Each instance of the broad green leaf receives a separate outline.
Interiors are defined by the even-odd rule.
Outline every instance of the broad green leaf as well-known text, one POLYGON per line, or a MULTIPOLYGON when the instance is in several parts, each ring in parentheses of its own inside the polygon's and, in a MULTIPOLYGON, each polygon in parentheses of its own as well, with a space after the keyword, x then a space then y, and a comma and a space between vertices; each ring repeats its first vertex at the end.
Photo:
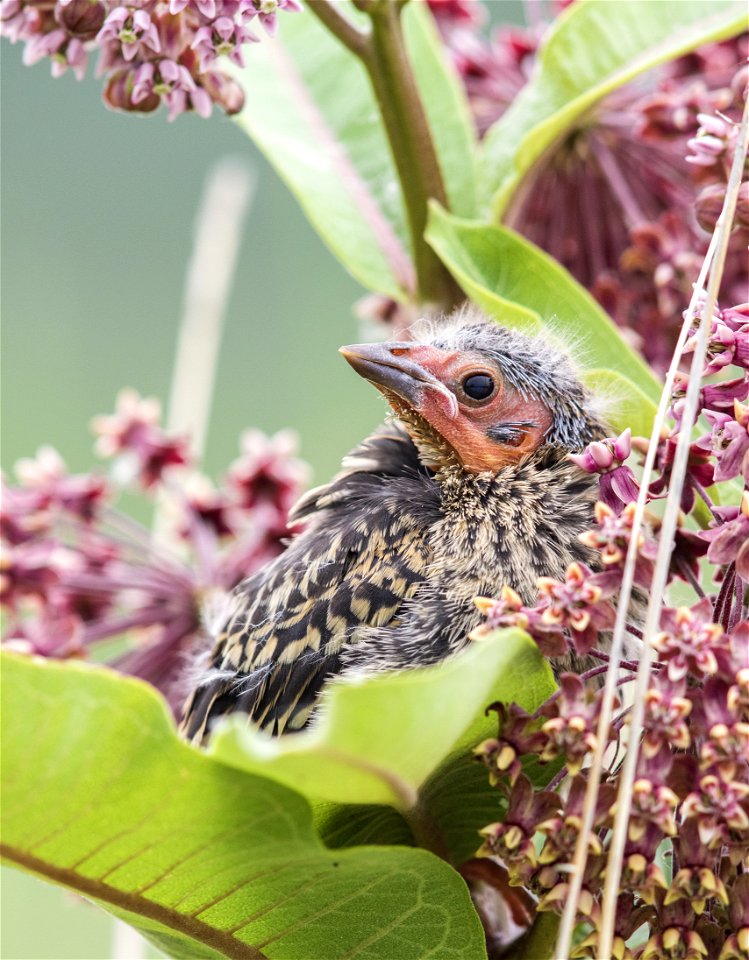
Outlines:
POLYGON ((532 333, 538 332, 538 327, 527 322, 528 312, 541 324, 552 341, 555 336, 571 350, 579 368, 591 371, 615 371, 618 376, 628 380, 651 401, 659 401, 660 384, 645 362, 625 343, 614 323, 594 300, 556 260, 510 229, 457 218, 447 213, 436 204, 432 204, 426 237, 430 244, 464 290, 502 324, 532 333), (508 303, 513 306, 519 305, 525 313, 505 308, 508 303))
POLYGON ((295 788, 309 798, 344 804, 387 804, 406 814, 407 820, 419 806, 419 789, 456 749, 463 756, 485 728, 484 707, 496 699, 542 702, 554 689, 549 668, 528 636, 519 630, 504 630, 473 643, 450 660, 435 666, 368 678, 344 680, 330 684, 317 720, 310 728, 293 736, 273 738, 249 726, 243 717, 229 717, 215 735, 209 748, 212 756, 242 769, 263 774, 295 788))
POLYGON ((402 847, 359 847, 333 851, 325 848, 314 830, 310 807, 300 795, 276 782, 234 769, 179 740, 162 699, 149 686, 99 667, 3 655, 3 738, 2 855, 9 863, 76 891, 137 927, 173 957, 323 960, 355 956, 368 959, 485 958, 483 933, 462 879, 446 864, 426 851, 402 847))
POLYGON ((657 409, 657 404, 629 379, 612 370, 595 369, 584 372, 580 377, 592 393, 602 401, 602 413, 607 422, 619 432, 631 427, 633 435, 649 437, 657 409))
MULTIPOLYGON (((379 111, 363 65, 306 9, 296 15, 285 17, 278 38, 254 46, 239 77, 247 92, 247 105, 236 120, 256 142, 296 196, 313 225, 344 266, 366 287, 401 300, 413 295, 414 279, 401 190, 379 111)), ((475 147, 471 122, 464 95, 446 60, 427 9, 404 10, 404 29, 413 67, 431 127, 451 208, 466 215, 475 213, 475 147)), ((341 12, 360 23, 367 23, 348 0, 336 0, 341 12)))
POLYGON ((365 70, 358 60, 306 9, 284 18, 277 38, 252 47, 239 78, 247 93, 247 104, 236 121, 253 138, 297 198, 309 219, 342 264, 365 286, 401 300, 413 287, 413 269, 409 251, 401 192, 383 128, 365 70))
POLYGON ((559 17, 542 43, 535 72, 507 112, 486 134, 481 162, 481 193, 491 204, 494 219, 500 219, 522 179, 548 148, 571 130, 583 114, 599 100, 647 70, 706 43, 736 35, 747 28, 746 3, 735 0, 580 0, 559 17))

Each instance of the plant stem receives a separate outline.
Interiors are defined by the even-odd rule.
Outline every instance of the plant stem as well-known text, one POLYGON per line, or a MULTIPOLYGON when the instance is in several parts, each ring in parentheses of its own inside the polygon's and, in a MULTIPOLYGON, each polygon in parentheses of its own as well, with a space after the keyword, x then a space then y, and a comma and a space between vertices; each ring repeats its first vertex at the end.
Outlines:
POLYGON ((447 197, 433 140, 406 48, 401 17, 403 3, 392 0, 371 0, 365 4, 356 4, 370 17, 371 29, 366 32, 354 24, 329 0, 308 0, 308 7, 345 46, 360 59, 367 71, 379 107, 403 194, 417 281, 417 297, 422 302, 448 309, 466 298, 424 238, 428 213, 428 200, 433 199, 448 208, 447 197))
POLYGON ((324 25, 353 53, 362 60, 368 58, 371 52, 371 32, 358 27, 342 14, 335 3, 328 0, 307 0, 307 8, 317 16, 324 25))
POLYGON ((373 53, 367 67, 385 126, 402 188, 411 237, 420 300, 449 308, 463 298, 446 269, 424 238, 430 198, 438 200, 442 206, 447 207, 447 197, 433 141, 406 48, 402 25, 400 4, 380 3, 371 10, 373 53))

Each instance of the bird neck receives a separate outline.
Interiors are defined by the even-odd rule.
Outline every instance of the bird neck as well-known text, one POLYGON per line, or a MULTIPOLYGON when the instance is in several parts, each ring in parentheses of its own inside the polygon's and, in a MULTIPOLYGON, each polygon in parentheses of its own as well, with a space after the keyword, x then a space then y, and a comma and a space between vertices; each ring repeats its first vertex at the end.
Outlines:
POLYGON ((568 460, 566 449, 555 445, 545 445, 517 463, 506 466, 495 473, 474 473, 467 471, 456 461, 448 462, 435 472, 435 479, 440 488, 442 506, 445 513, 456 512, 463 515, 475 515, 477 506, 482 509, 478 512, 485 516, 493 501, 506 502, 509 498, 519 503, 546 488, 560 494, 568 484, 579 487, 586 476, 568 460))

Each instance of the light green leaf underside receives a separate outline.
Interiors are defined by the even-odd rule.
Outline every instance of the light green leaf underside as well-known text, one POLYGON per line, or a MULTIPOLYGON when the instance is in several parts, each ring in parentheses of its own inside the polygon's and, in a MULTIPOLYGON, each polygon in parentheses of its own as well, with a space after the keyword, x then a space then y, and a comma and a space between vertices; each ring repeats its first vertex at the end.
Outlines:
POLYGON ((432 667, 373 677, 360 681, 344 680, 330 684, 317 721, 307 730, 290 737, 272 738, 248 726, 242 717, 231 717, 218 729, 210 746, 211 754, 224 762, 277 779, 311 798, 343 804, 385 804, 408 813, 417 803, 419 788, 457 748, 464 753, 480 738, 485 705, 497 699, 542 702, 554 689, 549 668, 526 633, 509 629, 472 643, 449 661, 432 667))
POLYGON ((455 215, 471 217, 476 215, 476 177, 477 147, 475 129, 463 86, 451 65, 447 62, 442 42, 426 2, 409 3, 403 10, 403 20, 406 43, 436 149, 450 208, 455 215))
POLYGON ((102 668, 4 655, 2 853, 8 862, 77 891, 131 922, 174 957, 276 958, 305 960, 343 958, 484 958, 482 931, 462 880, 450 867, 425 851, 401 847, 366 847, 327 851, 314 830, 310 808, 301 796, 276 782, 233 769, 180 742, 162 701, 150 687, 102 668))
POLYGON ((706 43, 736 35, 747 28, 746 5, 739 0, 579 0, 555 21, 541 48, 536 68, 527 85, 502 117, 486 134, 481 159, 481 195, 485 202, 490 202, 494 218, 500 219, 522 178, 553 143, 570 131, 590 106, 643 72, 706 43))
POLYGON ((604 418, 618 433, 629 427, 635 436, 650 436, 657 409, 657 405, 627 378, 612 370, 593 369, 581 374, 581 378, 592 394, 601 400, 601 411, 604 418))
POLYGON ((457 218, 447 213, 437 204, 432 204, 426 239, 467 294, 502 324, 533 335, 544 331, 552 350, 555 339, 570 352, 577 366, 612 392, 626 395, 626 410, 641 425, 651 421, 654 407, 660 396, 660 384, 648 366, 624 341, 615 325, 585 289, 554 259, 510 229, 457 218))
POLYGON ((247 92, 247 103, 236 122, 251 136, 292 191, 317 231, 349 272, 364 286, 402 300, 414 283, 401 192, 383 128, 365 70, 358 60, 324 28, 308 9, 283 17, 278 37, 253 46, 238 77, 247 92))
MULTIPOLYGON (((401 190, 380 115, 366 72, 356 57, 337 41, 309 10, 283 17, 279 37, 253 47, 239 76, 247 92, 247 105, 236 121, 253 138, 298 199, 310 221, 346 269, 364 286, 402 301, 414 293, 414 279, 401 190)), ((475 214, 475 144, 470 116, 462 89, 447 63, 429 12, 420 5, 404 11, 404 28, 414 71, 433 134, 450 206, 466 216, 475 214)), ((336 0, 341 12, 358 22, 367 24, 347 0, 336 0)))

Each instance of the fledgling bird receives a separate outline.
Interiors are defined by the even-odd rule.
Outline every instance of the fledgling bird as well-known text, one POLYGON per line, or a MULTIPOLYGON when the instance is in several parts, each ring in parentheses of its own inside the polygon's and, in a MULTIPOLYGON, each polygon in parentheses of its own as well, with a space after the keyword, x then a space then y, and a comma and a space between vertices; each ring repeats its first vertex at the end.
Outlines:
POLYGON ((304 524, 283 554, 235 588, 228 616, 186 708, 183 730, 188 738, 201 743, 218 717, 239 710, 272 734, 301 729, 310 718, 324 684, 335 675, 403 669, 437 662, 460 649, 482 618, 472 598, 495 595, 507 583, 527 602, 534 601, 538 576, 561 577, 571 561, 591 562, 590 552, 577 538, 591 523, 598 479, 581 471, 566 455, 607 434, 568 358, 546 340, 510 331, 465 308, 441 323, 420 322, 409 341, 347 346, 340 350, 353 369, 385 395, 394 415, 343 460, 342 473, 303 496, 290 513, 290 525, 304 524))

